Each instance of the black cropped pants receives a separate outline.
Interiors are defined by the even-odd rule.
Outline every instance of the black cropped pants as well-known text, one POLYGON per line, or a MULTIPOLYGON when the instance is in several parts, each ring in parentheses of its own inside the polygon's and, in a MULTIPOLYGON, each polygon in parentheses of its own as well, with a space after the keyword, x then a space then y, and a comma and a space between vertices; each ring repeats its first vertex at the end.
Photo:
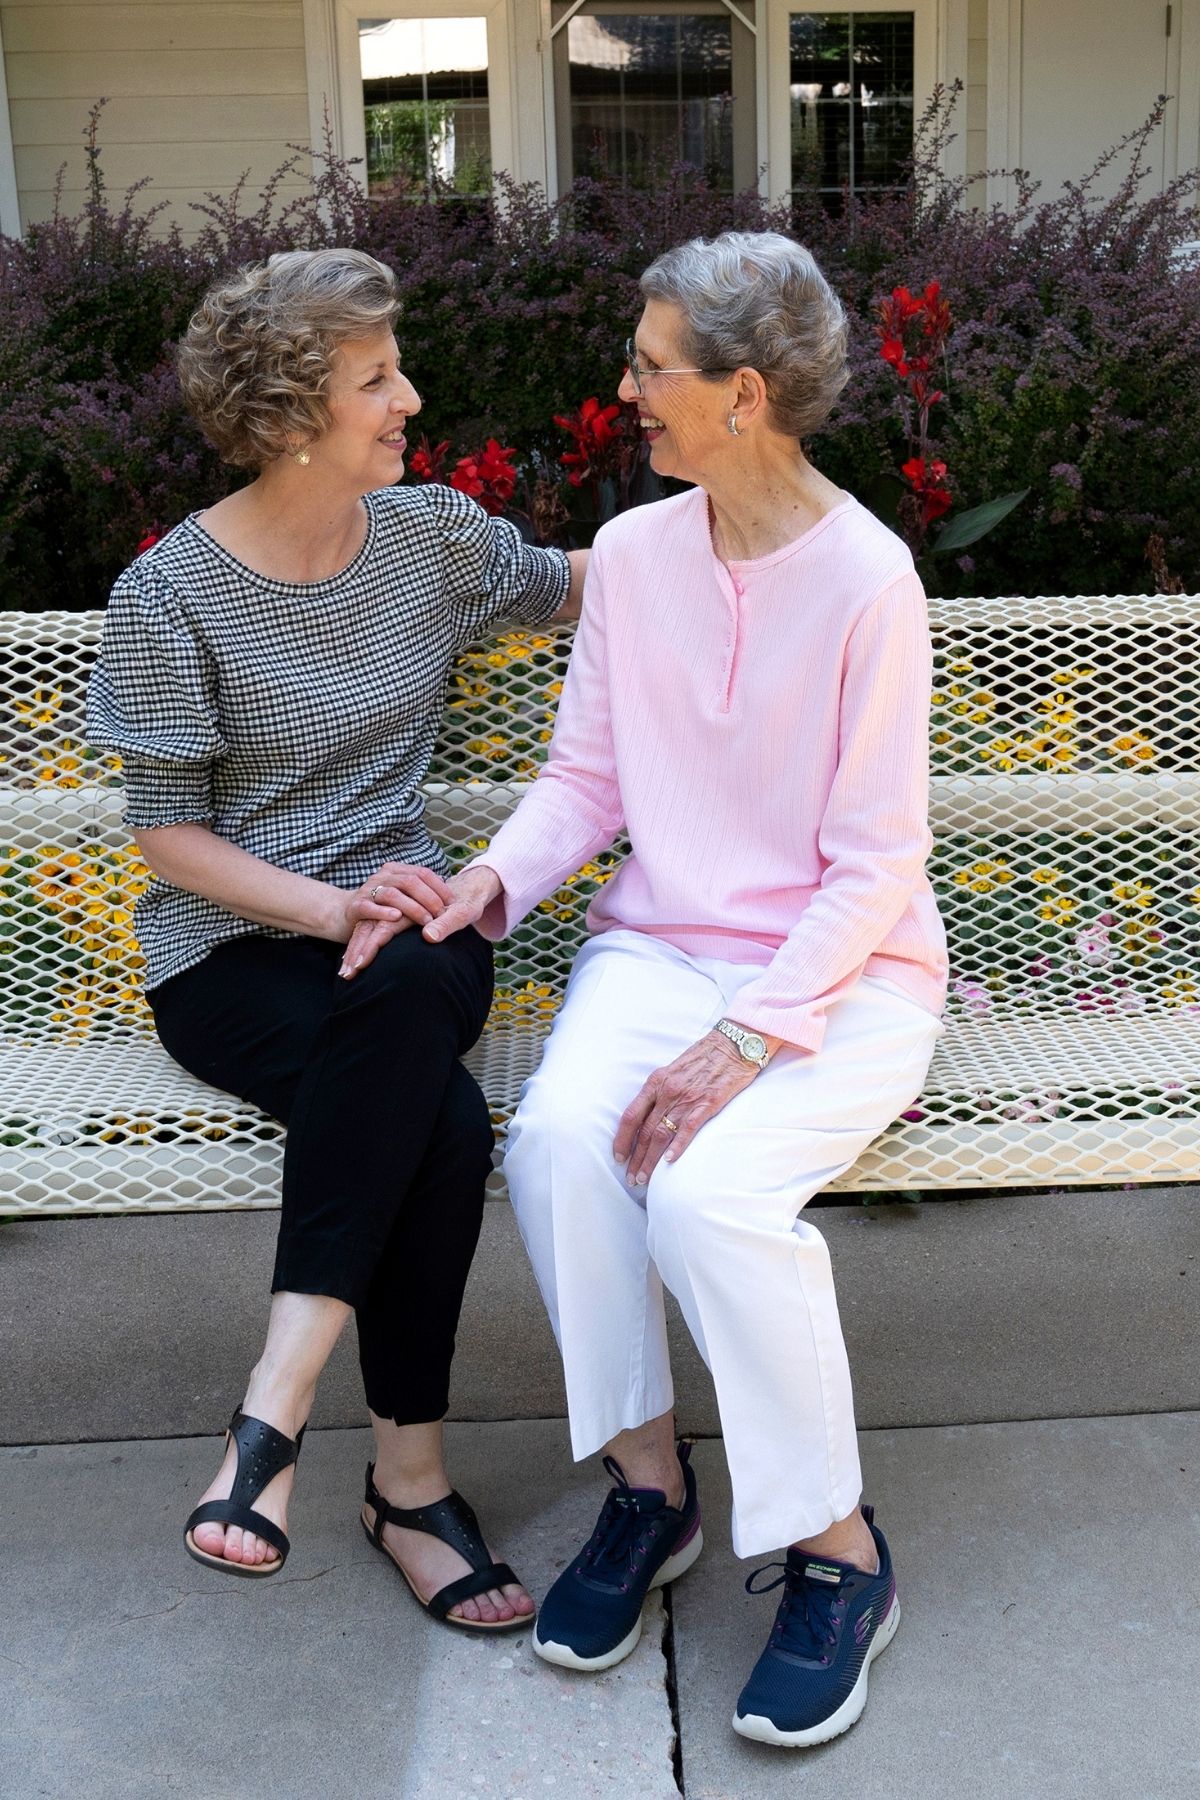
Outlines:
POLYGON ((333 1296, 355 1308, 366 1398, 374 1413, 403 1425, 441 1419, 448 1407, 449 1373, 462 1297, 478 1238, 494 1137, 486 1101, 459 1058, 479 1037, 491 1003, 492 949, 470 927, 439 945, 429 945, 416 928, 402 932, 350 983, 336 976, 344 947, 317 939, 247 936, 216 947, 198 966, 166 981, 148 995, 160 1038, 172 1058, 201 1080, 251 1101, 287 1126, 280 1226, 272 1290, 333 1296))

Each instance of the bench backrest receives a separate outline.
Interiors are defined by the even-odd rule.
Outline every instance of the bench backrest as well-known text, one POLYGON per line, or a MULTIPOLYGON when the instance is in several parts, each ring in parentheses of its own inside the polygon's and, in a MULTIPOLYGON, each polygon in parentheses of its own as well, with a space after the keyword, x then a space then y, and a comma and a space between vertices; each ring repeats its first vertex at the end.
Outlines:
MULTIPOLYGON (((952 943, 952 1009, 973 1017, 1078 1009, 1081 1013, 1200 1012, 1200 597, 963 600, 931 606, 936 668, 931 730, 933 877, 952 943)), ((83 746, 84 695, 103 615, 44 612, 0 616, 4 687, 0 724, 0 942, 6 967, 0 1030, 9 1041, 146 1031, 149 1019, 141 995, 131 905, 146 877, 121 824, 120 762, 83 746)), ((450 673, 446 719, 427 789, 434 828, 454 858, 466 859, 512 808, 546 752, 571 640, 570 630, 510 633, 465 652, 450 673)), ((585 903, 620 861, 617 849, 576 875, 500 950, 494 1025, 543 1021, 552 1013, 584 926, 585 903)))

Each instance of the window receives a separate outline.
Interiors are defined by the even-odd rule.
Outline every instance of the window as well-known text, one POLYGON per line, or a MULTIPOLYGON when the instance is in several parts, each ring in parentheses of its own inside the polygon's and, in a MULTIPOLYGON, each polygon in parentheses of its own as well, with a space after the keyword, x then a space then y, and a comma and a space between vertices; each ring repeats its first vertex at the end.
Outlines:
POLYGON ((844 191, 861 194, 897 187, 912 147, 914 118, 914 15, 909 11, 832 13, 818 12, 789 14, 790 184, 792 192, 817 189, 828 207, 839 207, 844 191))
POLYGON ((492 163, 489 107, 487 21, 482 17, 399 17, 358 22, 364 116, 368 192, 374 196, 401 187, 437 185, 463 195, 486 193, 491 187, 492 163))
MULTIPOLYGON (((647 187, 663 168, 682 161, 700 170, 712 185, 725 193, 753 183, 755 174, 754 41, 745 24, 720 1, 690 5, 634 0, 617 10, 595 1, 566 18, 555 39, 559 177, 561 187, 578 175, 606 176, 630 187, 647 187)), ((753 17, 753 4, 738 9, 753 17)))

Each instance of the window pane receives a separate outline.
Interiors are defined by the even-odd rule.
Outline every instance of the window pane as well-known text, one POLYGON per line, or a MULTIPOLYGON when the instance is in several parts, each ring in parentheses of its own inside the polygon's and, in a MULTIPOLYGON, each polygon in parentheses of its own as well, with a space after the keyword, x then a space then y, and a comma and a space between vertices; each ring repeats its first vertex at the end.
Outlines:
POLYGON ((855 193, 898 185, 912 147, 914 22, 912 13, 805 13, 790 15, 791 183, 794 190, 817 188, 833 204, 846 188, 855 193))
POLYGON ((905 159, 911 154, 913 133, 913 15, 892 13, 874 14, 854 14, 854 55, 856 98, 862 113, 862 137, 855 185, 863 187, 892 187, 898 184, 905 159))
POLYGON ((402 185, 440 182, 461 193, 487 193, 492 182, 488 96, 486 20, 471 18, 396 18, 358 22, 366 130, 368 193, 380 194, 402 185))
POLYGON ((733 190, 732 83, 732 40, 730 16, 601 13, 578 15, 568 23, 568 45, 573 163, 575 174, 608 174, 627 185, 643 187, 651 182, 656 166, 683 160, 701 169, 716 188, 733 190))

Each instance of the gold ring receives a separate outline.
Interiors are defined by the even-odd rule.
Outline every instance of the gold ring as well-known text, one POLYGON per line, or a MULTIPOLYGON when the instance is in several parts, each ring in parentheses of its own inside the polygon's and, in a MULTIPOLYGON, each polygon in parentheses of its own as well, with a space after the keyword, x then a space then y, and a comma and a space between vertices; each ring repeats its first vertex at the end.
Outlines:
POLYGON ((377 900, 378 895, 381 890, 381 884, 377 884, 371 891, 370 895, 370 899, 373 903, 378 901, 377 900))
POLYGON ((674 1133, 678 1131, 679 1126, 675 1121, 664 1115, 660 1122, 669 1132, 674 1133))

